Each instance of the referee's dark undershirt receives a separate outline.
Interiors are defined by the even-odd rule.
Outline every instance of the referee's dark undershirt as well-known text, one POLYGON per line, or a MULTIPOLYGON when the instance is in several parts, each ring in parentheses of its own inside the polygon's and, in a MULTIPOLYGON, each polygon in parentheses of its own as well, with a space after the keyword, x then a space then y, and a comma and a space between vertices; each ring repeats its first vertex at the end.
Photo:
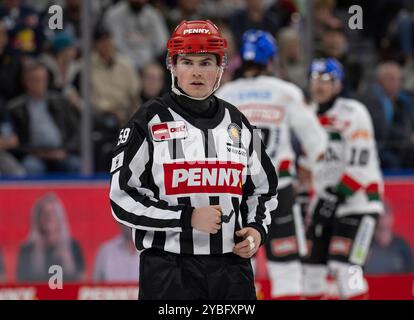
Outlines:
POLYGON ((183 96, 179 96, 171 92, 170 95, 178 105, 179 109, 184 113, 187 114, 193 118, 197 119, 198 118, 205 118, 203 119, 213 118, 216 114, 218 110, 218 104, 216 98, 212 95, 204 100, 197 100, 193 99, 183 96))

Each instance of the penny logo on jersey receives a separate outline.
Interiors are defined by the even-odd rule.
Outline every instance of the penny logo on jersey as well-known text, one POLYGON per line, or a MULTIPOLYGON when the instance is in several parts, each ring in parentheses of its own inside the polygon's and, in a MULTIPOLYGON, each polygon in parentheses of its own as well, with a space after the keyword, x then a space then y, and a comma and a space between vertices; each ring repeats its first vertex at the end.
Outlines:
POLYGON ((201 163, 185 162, 164 164, 164 177, 165 191, 166 195, 171 195, 197 193, 229 193, 238 195, 242 195, 242 178, 243 164, 227 161, 219 162, 207 162, 201 163))

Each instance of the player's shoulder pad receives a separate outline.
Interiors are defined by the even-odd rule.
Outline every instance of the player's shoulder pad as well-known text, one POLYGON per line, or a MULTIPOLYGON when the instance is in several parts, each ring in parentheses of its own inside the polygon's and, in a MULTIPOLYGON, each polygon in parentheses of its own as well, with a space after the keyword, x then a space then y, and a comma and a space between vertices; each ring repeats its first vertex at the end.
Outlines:
POLYGON ((262 81, 270 85, 276 86, 280 89, 282 89, 286 91, 290 94, 301 94, 301 89, 295 84, 279 78, 272 76, 263 76, 260 78, 264 80, 262 81))
POLYGON ((358 128, 361 130, 368 130, 371 136, 373 129, 373 125, 371 116, 366 106, 360 102, 354 99, 349 99, 341 98, 341 106, 338 110, 341 115, 348 121, 352 124, 351 128, 358 128))
POLYGON ((364 104, 359 101, 354 99, 340 97, 338 103, 339 101, 342 110, 347 113, 352 114, 352 116, 360 120, 360 116, 364 118, 369 117, 368 110, 364 104))
POLYGON ((265 79, 269 86, 273 87, 278 90, 276 91, 283 92, 283 97, 288 103, 291 102, 298 102, 302 103, 306 105, 304 94, 301 88, 295 84, 276 77, 267 76, 265 79))

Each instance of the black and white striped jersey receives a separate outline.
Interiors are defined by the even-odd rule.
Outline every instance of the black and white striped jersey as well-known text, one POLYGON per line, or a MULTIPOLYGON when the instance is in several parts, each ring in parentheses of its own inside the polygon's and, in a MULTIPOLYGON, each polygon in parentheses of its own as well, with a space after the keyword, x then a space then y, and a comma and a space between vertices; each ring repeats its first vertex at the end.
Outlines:
POLYGON ((118 143, 114 150, 111 171, 110 199, 113 217, 119 222, 132 228, 133 239, 138 251, 155 248, 174 253, 191 254, 220 254, 232 252, 234 245, 241 240, 235 235, 236 231, 247 226, 255 227, 261 234, 264 243, 271 222, 270 215, 277 207, 277 191, 278 178, 259 136, 240 111, 229 103, 214 97, 218 107, 218 112, 212 119, 194 118, 184 113, 169 93, 143 105, 120 132, 118 143), (218 204, 222 207, 222 227, 217 234, 204 233, 191 227, 191 216, 194 208, 218 204))

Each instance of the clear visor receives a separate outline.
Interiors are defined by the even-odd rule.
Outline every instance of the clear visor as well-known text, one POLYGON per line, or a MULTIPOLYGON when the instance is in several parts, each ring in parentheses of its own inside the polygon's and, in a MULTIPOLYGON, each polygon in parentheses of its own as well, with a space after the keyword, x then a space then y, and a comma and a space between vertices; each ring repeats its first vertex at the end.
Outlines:
POLYGON ((321 73, 314 71, 316 72, 312 72, 310 76, 310 80, 313 81, 327 82, 331 82, 335 80, 334 76, 328 73, 321 73))

